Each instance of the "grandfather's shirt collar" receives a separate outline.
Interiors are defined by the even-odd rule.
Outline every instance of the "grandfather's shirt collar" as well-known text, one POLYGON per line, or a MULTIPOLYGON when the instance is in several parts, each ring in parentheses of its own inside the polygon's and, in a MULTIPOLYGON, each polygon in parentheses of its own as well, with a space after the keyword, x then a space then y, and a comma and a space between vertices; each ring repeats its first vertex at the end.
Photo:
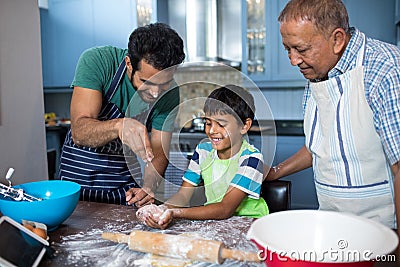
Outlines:
POLYGON ((335 77, 344 73, 352 69, 356 66, 356 60, 357 54, 361 46, 363 41, 363 37, 361 33, 357 28, 351 27, 350 30, 351 38, 342 56, 334 68, 328 72, 328 77, 331 78, 335 77))

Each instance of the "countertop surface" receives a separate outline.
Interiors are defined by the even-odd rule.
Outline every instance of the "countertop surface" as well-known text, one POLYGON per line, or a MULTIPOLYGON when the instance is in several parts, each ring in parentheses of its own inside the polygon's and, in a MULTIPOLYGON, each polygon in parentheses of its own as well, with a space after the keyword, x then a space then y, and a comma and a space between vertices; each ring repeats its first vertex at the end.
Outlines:
MULTIPOLYGON (((220 221, 212 220, 203 221, 177 220, 168 229, 163 231, 150 228, 138 222, 135 215, 136 208, 129 206, 114 205, 80 201, 73 214, 57 229, 49 234, 51 248, 55 250, 53 259, 44 258, 39 266, 153 266, 184 266, 215 266, 221 265, 197 262, 192 262, 155 257, 150 254, 131 251, 126 244, 119 244, 101 238, 101 232, 116 232, 128 234, 133 230, 156 231, 171 234, 189 234, 197 238, 217 240, 224 243, 226 247, 246 251, 257 252, 255 245, 246 238, 246 234, 253 220, 245 217, 233 217, 229 219, 220 221)), ((226 259, 222 266, 265 266, 260 263, 247 263, 226 259)))
MULTIPOLYGON (((135 266, 148 267, 155 266, 159 267, 166 266, 202 266, 236 266, 245 267, 250 266, 259 267, 266 266, 262 263, 246 263, 228 259, 221 265, 198 262, 194 262, 157 257, 147 253, 136 252, 129 249, 127 244, 112 242, 101 238, 102 232, 115 232, 128 234, 133 230, 155 231, 170 234, 188 234, 193 237, 220 241, 228 248, 246 251, 257 252, 255 245, 246 238, 246 234, 251 224, 254 220, 246 217, 234 217, 224 220, 209 220, 203 221, 177 220, 168 229, 163 231, 150 228, 138 222, 135 215, 136 209, 130 206, 115 205, 80 201, 72 215, 57 229, 49 234, 51 248, 55 250, 53 258, 44 258, 39 266, 116 266, 135 266)), ((382 266, 391 267, 397 266, 392 262, 374 264, 374 267, 382 266)))
MULTIPOLYGON (((176 267, 180 266, 197 267, 215 266, 264 267, 264 263, 249 263, 228 259, 221 265, 208 263, 159 257, 146 253, 136 252, 129 249, 127 244, 114 242, 102 239, 101 234, 105 232, 114 232, 128 234, 133 230, 154 231, 169 234, 184 234, 199 238, 220 241, 228 248, 244 251, 257 252, 255 245, 246 238, 247 231, 254 220, 249 218, 235 216, 225 220, 208 220, 204 221, 182 220, 176 220, 168 229, 163 231, 150 228, 138 222, 135 215, 136 209, 131 206, 127 206, 80 201, 72 215, 56 230, 48 233, 50 246, 53 251, 53 257, 44 257, 38 267, 55 266, 59 267, 68 266, 108 266, 117 267, 121 266, 162 267, 176 267)), ((374 267, 392 267, 399 266, 392 262, 375 263, 374 267)))

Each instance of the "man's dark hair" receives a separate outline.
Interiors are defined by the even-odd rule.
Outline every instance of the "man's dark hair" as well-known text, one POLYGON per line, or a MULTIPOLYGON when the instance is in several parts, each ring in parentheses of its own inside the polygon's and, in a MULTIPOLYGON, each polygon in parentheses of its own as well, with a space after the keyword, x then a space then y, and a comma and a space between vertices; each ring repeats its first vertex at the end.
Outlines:
POLYGON ((254 120, 255 112, 254 98, 248 91, 241 87, 234 85, 226 85, 226 86, 218 88, 211 92, 207 98, 204 105, 204 111, 206 115, 221 114, 228 114, 232 115, 240 122, 245 123, 248 118, 254 120))
POLYGON ((172 66, 177 65, 183 62, 185 55, 183 48, 183 41, 176 31, 166 24, 162 23, 154 23, 135 29, 129 37, 128 51, 134 72, 138 70, 138 63, 143 59, 154 68, 158 70, 162 70, 172 66))

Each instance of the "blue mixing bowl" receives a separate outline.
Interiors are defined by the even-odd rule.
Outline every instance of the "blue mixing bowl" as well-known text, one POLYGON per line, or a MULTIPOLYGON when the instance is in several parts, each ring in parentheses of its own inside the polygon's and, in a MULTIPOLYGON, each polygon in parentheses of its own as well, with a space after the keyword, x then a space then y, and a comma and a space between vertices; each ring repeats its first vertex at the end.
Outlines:
POLYGON ((23 189, 25 193, 42 199, 41 201, 35 201, 31 202, 25 201, 15 201, 0 195, 0 210, 2 214, 10 217, 16 221, 22 223, 22 220, 28 220, 42 223, 46 225, 48 231, 54 230, 72 214, 78 202, 80 193, 80 185, 74 182, 58 180, 46 180, 21 184, 13 187, 23 189))

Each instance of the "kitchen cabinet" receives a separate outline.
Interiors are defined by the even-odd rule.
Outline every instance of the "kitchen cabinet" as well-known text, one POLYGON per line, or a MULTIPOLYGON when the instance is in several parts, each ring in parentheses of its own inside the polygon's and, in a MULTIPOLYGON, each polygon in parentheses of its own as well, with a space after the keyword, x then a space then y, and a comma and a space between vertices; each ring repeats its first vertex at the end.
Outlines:
MULTIPOLYGON (((129 35, 138 24, 137 4, 146 0, 116 0, 111 2, 106 0, 48 0, 48 9, 40 9, 41 19, 41 25, 43 72, 43 82, 45 87, 59 87, 68 88, 73 78, 75 67, 80 54, 89 47, 100 45, 115 45, 121 47, 126 47, 129 35)), ((283 48, 277 18, 288 0, 215 0, 217 12, 213 11, 217 20, 213 22, 216 26, 217 46, 206 51, 216 51, 217 54, 207 54, 199 56, 212 57, 220 57, 240 63, 242 72, 247 75, 261 88, 282 88, 304 87, 305 80, 296 67, 291 66, 286 52, 283 48)), ((372 37, 396 44, 396 25, 399 7, 398 0, 377 1, 373 0, 343 0, 349 12, 351 25, 359 28, 372 37)), ((185 40, 185 48, 190 61, 190 46, 187 41, 187 31, 189 31, 185 9, 188 13, 187 1, 175 0, 147 0, 152 2, 152 8, 151 21, 159 20, 170 24, 185 40)), ((194 43, 196 49, 204 49, 200 40, 194 43)))
POLYGON ((187 54, 187 60, 192 61, 212 60, 224 63, 240 70, 260 87, 303 87, 305 82, 303 77, 296 68, 291 66, 286 53, 282 45, 277 18, 280 11, 285 5, 287 0, 217 0, 213 1, 189 0, 184 1, 178 0, 168 0, 168 21, 172 28, 176 29, 185 41, 185 47, 187 54))
POLYGON ((246 74, 260 87, 303 87, 306 81, 296 67, 291 66, 287 53, 283 47, 279 29, 279 24, 277 20, 280 12, 284 7, 288 0, 267 1, 263 0, 241 0, 242 12, 242 30, 242 47, 242 72, 246 74))
MULTIPOLYGON (((287 53, 283 47, 279 29, 278 17, 288 0, 277 0, 273 1, 259 0, 241 0, 242 16, 242 35, 242 72, 246 74, 260 87, 301 87, 305 85, 305 80, 299 71, 297 67, 291 66, 287 53)), ((399 19, 399 3, 395 4, 397 0, 378 1, 372 0, 343 0, 349 13, 350 25, 356 27, 365 33, 370 37, 394 44, 396 44, 396 26, 394 22, 399 19)))
POLYGON ((116 0, 111 2, 107 0, 48 0, 48 9, 40 9, 41 21, 41 30, 42 52, 43 84, 45 88, 68 88, 73 80, 76 64, 81 53, 88 48, 95 46, 108 45, 112 45, 123 48, 127 47, 128 39, 130 34, 137 24, 136 5, 136 1, 124 0, 116 0))

